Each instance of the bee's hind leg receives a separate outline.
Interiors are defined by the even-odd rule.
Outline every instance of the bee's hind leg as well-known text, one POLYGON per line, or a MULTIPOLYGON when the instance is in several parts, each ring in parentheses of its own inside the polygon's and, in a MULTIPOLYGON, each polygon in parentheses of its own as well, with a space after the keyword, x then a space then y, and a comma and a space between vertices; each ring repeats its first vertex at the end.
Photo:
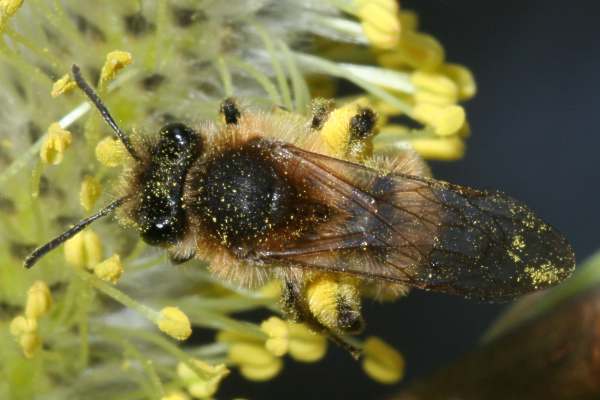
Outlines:
POLYGON ((291 280, 284 280, 283 284, 281 302, 282 300, 282 308, 287 317, 292 320, 297 322, 306 324, 310 329, 318 333, 326 335, 332 341, 339 346, 346 350, 356 359, 360 358, 361 353, 361 349, 357 346, 346 340, 341 335, 317 320, 310 310, 307 301, 302 285, 291 280))

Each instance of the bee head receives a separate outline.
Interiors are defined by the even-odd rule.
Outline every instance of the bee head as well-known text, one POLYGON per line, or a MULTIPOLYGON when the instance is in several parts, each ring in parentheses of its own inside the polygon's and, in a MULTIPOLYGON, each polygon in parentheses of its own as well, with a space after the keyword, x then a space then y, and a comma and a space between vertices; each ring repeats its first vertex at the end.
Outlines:
POLYGON ((140 201, 135 213, 137 223, 143 240, 148 244, 161 246, 174 244, 183 237, 188 227, 186 213, 183 207, 183 194, 186 176, 191 165, 202 151, 202 142, 199 135, 192 129, 181 123, 176 122, 167 124, 160 130, 157 141, 150 145, 149 153, 150 157, 149 162, 142 166, 140 180, 141 186, 139 195, 140 201))

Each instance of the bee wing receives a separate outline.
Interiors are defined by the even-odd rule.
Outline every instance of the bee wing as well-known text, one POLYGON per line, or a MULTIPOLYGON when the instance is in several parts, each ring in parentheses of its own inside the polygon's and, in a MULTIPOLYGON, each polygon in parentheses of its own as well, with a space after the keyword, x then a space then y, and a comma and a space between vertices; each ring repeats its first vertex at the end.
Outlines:
POLYGON ((553 228, 542 221, 526 206, 502 193, 481 191, 431 179, 393 172, 382 172, 360 165, 306 151, 291 145, 280 145, 276 152, 287 165, 288 174, 302 181, 311 191, 309 196, 327 205, 334 213, 325 223, 283 244, 258 246, 256 255, 264 262, 334 272, 354 274, 368 280, 384 280, 404 283, 413 287, 486 300, 503 300, 556 284, 570 275, 575 265, 574 254, 567 240, 553 228))

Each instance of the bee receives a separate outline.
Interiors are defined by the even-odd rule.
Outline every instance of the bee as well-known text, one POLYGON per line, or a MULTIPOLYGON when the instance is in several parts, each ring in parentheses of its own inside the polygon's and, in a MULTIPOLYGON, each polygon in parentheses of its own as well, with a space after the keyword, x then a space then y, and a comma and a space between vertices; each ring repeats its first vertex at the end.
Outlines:
POLYGON ((573 250, 563 235, 537 217, 527 206, 498 191, 482 191, 432 179, 424 163, 411 151, 402 151, 390 159, 372 156, 372 141, 377 129, 377 116, 371 108, 358 106, 334 110, 330 101, 315 101, 311 119, 286 112, 255 112, 242 110, 232 98, 224 101, 220 109, 222 123, 207 122, 194 129, 176 121, 163 126, 155 137, 134 141, 119 128, 103 102, 81 75, 79 68, 73 65, 73 77, 126 148, 132 162, 125 168, 121 195, 96 214, 84 219, 28 256, 23 264, 29 269, 41 257, 95 221, 116 211, 120 222, 134 226, 145 243, 165 249, 175 264, 195 258, 208 261, 210 271, 222 280, 254 288, 276 278, 282 285, 281 305, 289 317, 338 339, 341 335, 358 332, 362 329, 361 298, 365 296, 391 300, 414 288, 452 294, 484 301, 505 300, 559 283, 572 273, 575 262, 573 250))

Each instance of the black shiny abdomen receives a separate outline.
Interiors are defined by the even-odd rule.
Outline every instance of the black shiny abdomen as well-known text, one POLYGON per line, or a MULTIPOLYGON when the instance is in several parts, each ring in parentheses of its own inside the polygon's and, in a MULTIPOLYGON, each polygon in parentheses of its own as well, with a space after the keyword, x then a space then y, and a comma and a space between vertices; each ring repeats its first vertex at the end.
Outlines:
POLYGON ((183 191, 186 175, 192 163, 198 156, 201 150, 200 138, 193 130, 180 123, 172 123, 163 127, 159 134, 159 141, 150 149, 150 163, 146 168, 141 179, 142 184, 140 196, 141 200, 139 207, 136 211, 136 219, 140 229, 142 238, 145 242, 151 245, 168 245, 177 242, 187 230, 187 221, 182 202, 183 191))
POLYGON ((295 195, 295 191, 282 176, 278 175, 273 163, 257 143, 245 145, 241 148, 224 152, 208 162, 198 184, 201 189, 196 205, 197 210, 209 231, 223 244, 230 246, 237 246, 260 239, 266 232, 285 223, 290 216, 291 200, 295 195))

